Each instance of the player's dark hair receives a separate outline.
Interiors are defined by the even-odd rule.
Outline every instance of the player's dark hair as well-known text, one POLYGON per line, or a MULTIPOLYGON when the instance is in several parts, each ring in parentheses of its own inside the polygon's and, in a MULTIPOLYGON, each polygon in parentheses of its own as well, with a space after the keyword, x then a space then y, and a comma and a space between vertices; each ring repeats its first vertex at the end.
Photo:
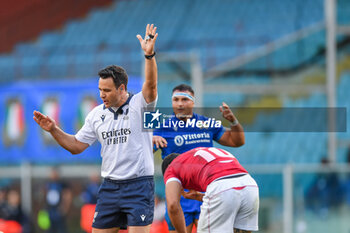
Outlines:
POLYGON ((122 67, 114 65, 110 65, 112 66, 107 66, 107 67, 103 69, 98 72, 99 77, 103 79, 112 78, 116 88, 119 88, 120 84, 124 84, 126 90, 127 90, 128 78, 128 76, 126 72, 122 67))
POLYGON ((162 170, 163 176, 165 172, 168 167, 175 158, 178 157, 179 154, 177 153, 172 153, 168 155, 164 158, 164 159, 162 163, 162 170))
POLYGON ((173 88, 172 93, 174 93, 176 91, 189 91, 194 97, 194 91, 191 86, 185 84, 181 84, 173 88))

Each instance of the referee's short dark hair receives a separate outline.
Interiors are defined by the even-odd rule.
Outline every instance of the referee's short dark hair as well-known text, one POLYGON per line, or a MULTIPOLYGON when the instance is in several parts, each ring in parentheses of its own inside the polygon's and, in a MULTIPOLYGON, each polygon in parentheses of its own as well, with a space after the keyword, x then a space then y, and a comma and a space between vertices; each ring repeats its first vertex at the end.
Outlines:
POLYGON ((189 91, 194 97, 194 91, 191 86, 190 86, 186 84, 181 84, 173 88, 172 93, 174 93, 176 91, 189 91))
POLYGON ((103 69, 98 72, 99 77, 103 79, 112 78, 116 88, 119 88, 120 84, 124 84, 126 90, 127 90, 128 78, 128 76, 126 72, 122 67, 114 65, 110 65, 112 66, 107 66, 107 67, 103 69))
POLYGON ((162 163, 162 169, 163 177, 166 170, 173 160, 179 156, 179 153, 172 153, 168 155, 164 158, 164 159, 162 163))

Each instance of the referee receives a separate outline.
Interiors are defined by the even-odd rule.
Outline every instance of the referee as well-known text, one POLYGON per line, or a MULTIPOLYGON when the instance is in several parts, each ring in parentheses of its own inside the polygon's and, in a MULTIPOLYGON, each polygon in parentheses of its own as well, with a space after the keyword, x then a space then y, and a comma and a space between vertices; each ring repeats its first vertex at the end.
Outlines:
POLYGON ((146 233, 150 231, 150 225, 153 221, 154 199, 154 183, 153 179, 154 169, 152 147, 152 132, 142 132, 142 116, 141 112, 143 108, 154 108, 157 100, 157 66, 155 58, 154 46, 158 35, 156 31, 157 27, 147 24, 145 38, 136 35, 145 54, 145 80, 141 92, 134 95, 127 92, 128 75, 123 68, 115 65, 109 66, 99 72, 99 82, 98 87, 103 104, 96 107, 87 115, 83 126, 76 135, 68 134, 58 127, 53 119, 34 110, 34 119, 42 129, 47 130, 61 146, 73 154, 78 154, 82 152, 97 140, 101 143, 101 153, 102 161, 101 174, 104 179, 99 191, 97 204, 92 225, 94 233, 117 233, 120 229, 124 229, 128 226, 128 233, 146 233))

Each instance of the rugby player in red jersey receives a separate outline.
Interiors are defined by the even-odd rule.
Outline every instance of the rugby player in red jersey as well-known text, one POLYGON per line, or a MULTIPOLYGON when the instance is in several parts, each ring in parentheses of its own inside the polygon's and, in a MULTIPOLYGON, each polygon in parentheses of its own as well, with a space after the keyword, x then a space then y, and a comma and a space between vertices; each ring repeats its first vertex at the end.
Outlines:
POLYGON ((259 191, 256 182, 240 164, 234 156, 225 150, 212 147, 207 148, 203 147, 198 147, 182 154, 170 154, 163 160, 162 169, 166 186, 166 198, 169 216, 175 228, 178 233, 186 233, 186 226, 183 212, 181 208, 180 201, 181 194, 188 198, 195 199, 203 201, 198 226, 198 233, 208 232, 233 233, 247 233, 258 230, 259 191), (184 193, 183 188, 190 189, 190 192, 184 193), (205 192, 204 194, 199 192, 205 192))

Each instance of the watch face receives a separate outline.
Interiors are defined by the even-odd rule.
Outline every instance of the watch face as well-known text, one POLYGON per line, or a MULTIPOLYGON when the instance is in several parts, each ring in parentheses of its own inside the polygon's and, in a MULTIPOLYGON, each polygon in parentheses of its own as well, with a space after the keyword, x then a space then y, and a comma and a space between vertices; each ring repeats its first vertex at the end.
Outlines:
POLYGON ((17 98, 12 98, 7 101, 6 106, 5 122, 4 133, 4 139, 5 145, 11 145, 15 144, 18 145, 22 145, 24 141, 25 131, 25 127, 24 108, 23 103, 17 98))

